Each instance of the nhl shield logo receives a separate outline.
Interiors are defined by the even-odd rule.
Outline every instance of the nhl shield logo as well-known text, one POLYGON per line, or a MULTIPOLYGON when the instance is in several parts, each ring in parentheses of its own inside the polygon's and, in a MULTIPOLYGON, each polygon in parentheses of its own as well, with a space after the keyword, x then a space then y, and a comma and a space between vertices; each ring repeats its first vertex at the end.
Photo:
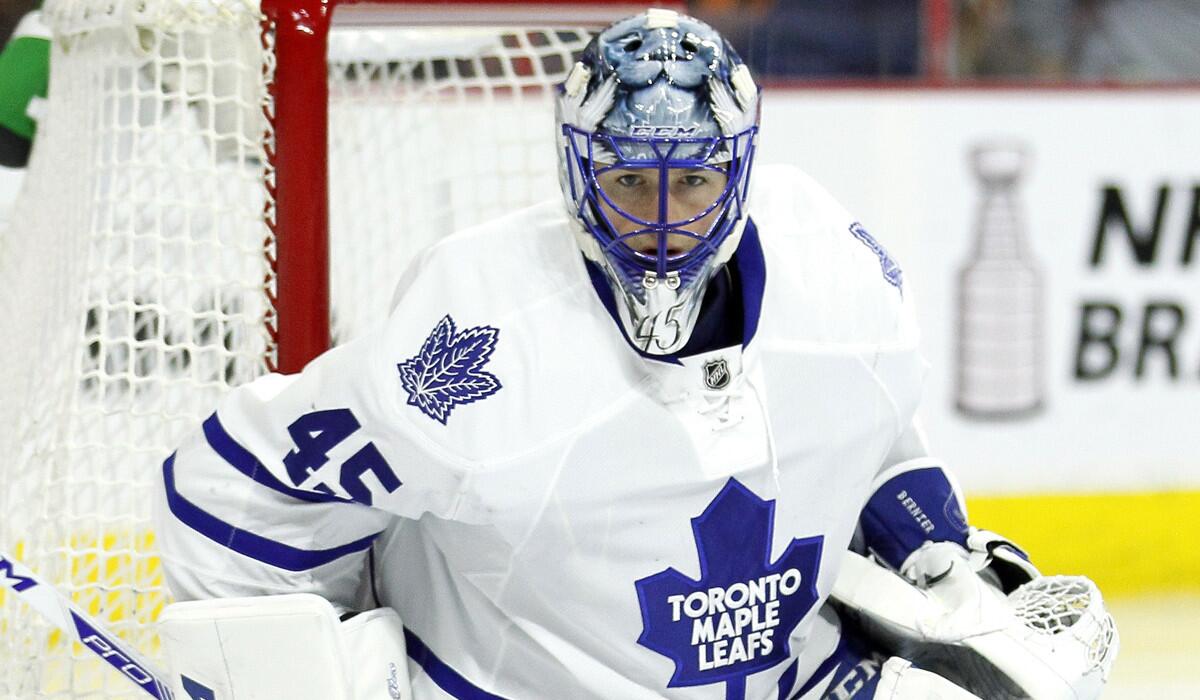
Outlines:
POLYGON ((730 374, 727 362, 724 358, 720 358, 706 362, 703 366, 704 380, 706 387, 713 390, 721 390, 728 386, 730 381, 730 374))

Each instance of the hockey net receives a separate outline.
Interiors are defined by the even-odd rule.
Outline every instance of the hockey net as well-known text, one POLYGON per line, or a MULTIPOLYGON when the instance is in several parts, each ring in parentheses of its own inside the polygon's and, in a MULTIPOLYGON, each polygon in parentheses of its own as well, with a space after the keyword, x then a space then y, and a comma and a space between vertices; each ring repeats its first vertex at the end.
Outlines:
MULTIPOLYGON (((282 317, 287 302, 307 307, 313 289, 324 284, 322 202, 328 202, 332 337, 344 341, 384 318, 396 280, 415 251, 442 235, 557 193, 550 95, 589 38, 589 29, 634 10, 618 3, 489 5, 472 2, 349 7, 335 11, 323 71, 329 103, 285 103, 279 88, 294 80, 283 45, 314 40, 312 33, 293 36, 254 0, 46 0, 43 17, 54 32, 50 94, 40 113, 34 154, 8 229, 0 235, 0 548, 22 560, 117 634, 154 659, 159 653, 153 622, 168 600, 150 523, 153 475, 182 434, 209 413, 225 390, 279 367, 294 371, 306 358, 290 347, 320 348, 329 324, 308 341, 282 317), (327 159, 310 143, 285 142, 282 131, 324 114, 329 118, 327 159), (314 262, 312 270, 282 269, 284 260, 314 262), (306 162, 315 185, 304 189, 306 162)), ((133 687, 0 590, 0 698, 135 697, 133 687)))

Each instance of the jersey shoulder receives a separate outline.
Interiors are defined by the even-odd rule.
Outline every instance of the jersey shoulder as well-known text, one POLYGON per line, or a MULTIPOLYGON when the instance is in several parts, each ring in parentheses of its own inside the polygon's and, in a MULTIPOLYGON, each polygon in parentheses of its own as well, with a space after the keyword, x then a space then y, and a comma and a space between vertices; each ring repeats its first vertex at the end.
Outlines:
POLYGON ((544 298, 548 290, 562 290, 579 285, 580 278, 575 272, 578 254, 572 243, 568 219, 560 202, 546 201, 462 230, 437 242, 417 255, 402 277, 393 298, 393 307, 435 295, 444 299, 466 298, 482 312, 510 313, 544 298))
POLYGON ((821 185, 798 168, 779 165, 765 167, 754 175, 757 179, 750 201, 751 218, 756 224, 767 262, 768 301, 773 303, 774 328, 786 339, 831 343, 898 343, 906 345, 916 343, 916 328, 911 316, 902 269, 883 244, 821 185))
POLYGON ((386 390, 394 396, 395 412, 408 429, 446 453, 474 463, 498 462, 532 449, 570 431, 589 416, 602 411, 637 382, 625 358, 629 354, 595 296, 561 202, 553 201, 527 208, 450 236, 419 255, 402 279, 376 354, 381 371, 392 373, 386 390))

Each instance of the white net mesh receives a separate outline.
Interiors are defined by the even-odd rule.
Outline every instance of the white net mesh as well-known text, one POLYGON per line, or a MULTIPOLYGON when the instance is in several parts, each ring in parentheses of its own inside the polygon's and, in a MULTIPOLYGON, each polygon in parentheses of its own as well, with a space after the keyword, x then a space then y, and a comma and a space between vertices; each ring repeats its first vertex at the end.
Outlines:
POLYGON ((550 86, 562 81, 589 37, 583 29, 540 27, 500 32, 476 28, 430 32, 427 28, 334 32, 330 47, 330 169, 331 257, 333 269, 349 272, 332 276, 336 338, 348 338, 385 314, 398 277, 415 251, 445 235, 558 193, 550 86))
MULTIPOLYGON (((150 479, 182 433, 208 413, 225 390, 265 372, 272 348, 265 324, 271 313, 267 292, 274 280, 268 261, 274 243, 264 222, 264 85, 275 58, 263 52, 257 3, 249 0, 46 0, 45 17, 55 31, 50 95, 20 199, 0 240, 0 548, 20 558, 122 637, 153 658, 159 649, 151 624, 167 601, 149 524, 150 479)), ((398 274, 419 248, 444 234, 556 193, 550 91, 588 40, 584 29, 417 30, 334 30, 330 48, 331 246, 335 336, 345 340, 383 317, 398 274)), ((0 591, 0 698, 136 697, 133 687, 0 591)))

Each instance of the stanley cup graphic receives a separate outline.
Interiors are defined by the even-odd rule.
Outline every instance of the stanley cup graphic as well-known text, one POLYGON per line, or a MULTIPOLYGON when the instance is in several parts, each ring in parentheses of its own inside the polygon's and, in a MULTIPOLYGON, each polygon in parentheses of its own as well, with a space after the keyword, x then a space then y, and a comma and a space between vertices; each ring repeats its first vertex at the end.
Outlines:
POLYGON ((1032 258, 1017 191, 1019 181, 1028 159, 1024 146, 1016 141, 980 144, 971 150, 971 163, 982 187, 982 198, 978 206, 973 249, 958 276, 958 309, 956 407, 966 415, 987 419, 1008 419, 1028 416, 1042 407, 1044 400, 1042 275, 1032 258))

